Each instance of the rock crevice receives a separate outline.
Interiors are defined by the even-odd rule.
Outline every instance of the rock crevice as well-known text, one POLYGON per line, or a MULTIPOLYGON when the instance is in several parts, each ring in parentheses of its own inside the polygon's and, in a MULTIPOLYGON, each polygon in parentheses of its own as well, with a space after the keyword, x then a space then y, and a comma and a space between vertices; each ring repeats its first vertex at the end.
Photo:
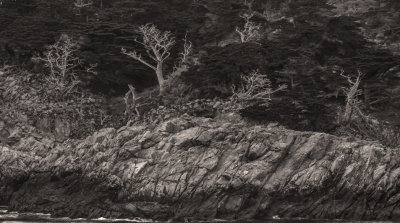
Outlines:
POLYGON ((70 140, 61 144, 42 143, 46 139, 26 138, 11 147, 1 147, 0 152, 0 200, 16 210, 46 212, 59 216, 82 217, 139 217, 157 219, 181 218, 202 219, 225 218, 229 219, 242 218, 248 219, 273 217, 290 218, 297 217, 319 219, 323 218, 348 219, 398 219, 400 215, 400 195, 398 179, 400 175, 399 149, 389 149, 372 142, 341 138, 322 133, 292 131, 278 126, 251 126, 243 122, 233 123, 227 121, 193 117, 182 117, 168 120, 156 126, 126 126, 120 129, 104 129, 83 140, 70 140))

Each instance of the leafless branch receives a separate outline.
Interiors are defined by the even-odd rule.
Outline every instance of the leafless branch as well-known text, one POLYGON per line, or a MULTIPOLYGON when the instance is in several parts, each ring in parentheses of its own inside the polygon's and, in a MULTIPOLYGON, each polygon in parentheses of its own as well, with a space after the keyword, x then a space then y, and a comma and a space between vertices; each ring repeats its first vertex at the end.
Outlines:
POLYGON ((142 58, 141 54, 139 54, 135 51, 133 51, 127 52, 126 49, 122 48, 121 51, 121 52, 129 57, 130 57, 140 62, 154 70, 156 70, 156 67, 152 65, 146 61, 142 58))
POLYGON ((344 75, 343 69, 339 75, 347 79, 348 84, 349 82, 349 87, 342 88, 342 89, 346 95, 346 104, 344 113, 341 118, 341 122, 347 124, 349 123, 354 110, 358 112, 362 117, 363 115, 360 110, 359 107, 359 102, 358 98, 362 93, 362 92, 359 88, 359 87, 361 80, 362 74, 358 69, 358 74, 356 79, 354 80, 349 76, 348 75, 344 75))
POLYGON ((189 56, 192 52, 192 42, 187 39, 187 32, 185 35, 184 41, 184 45, 183 50, 180 54, 181 58, 180 59, 180 64, 182 65, 188 63, 188 58, 189 56))
POLYGON ((280 86, 274 90, 271 86, 271 82, 265 74, 261 74, 258 70, 256 70, 245 76, 244 74, 242 77, 242 84, 240 88, 232 87, 232 91, 233 93, 232 98, 238 103, 240 108, 256 104, 263 106, 268 106, 271 99, 271 95, 279 91, 286 89, 288 87, 285 85, 280 86))
MULTIPOLYGON (((63 34, 55 43, 46 47, 47 51, 45 52, 43 56, 35 56, 31 59, 34 61, 38 61, 43 62, 45 67, 49 69, 49 72, 46 80, 53 85, 56 90, 60 92, 61 96, 71 93, 74 89, 80 82, 77 76, 78 70, 83 66, 80 58, 76 54, 80 47, 77 41, 76 41, 71 37, 65 34, 63 34)), ((95 65, 91 65, 86 71, 92 73, 97 73, 94 71, 95 65)))
POLYGON ((257 41, 261 36, 260 32, 262 27, 261 26, 261 25, 251 21, 252 17, 254 16, 254 12, 249 12, 251 13, 244 13, 239 16, 244 19, 244 27, 242 28, 238 27, 237 26, 235 30, 239 35, 242 43, 253 41, 257 41))
POLYGON ((129 90, 125 95, 124 97, 125 107, 126 105, 125 113, 124 113, 126 116, 131 114, 131 110, 134 109, 137 117, 140 117, 140 113, 138 109, 138 107, 136 101, 136 97, 135 88, 130 84, 128 84, 129 90), (131 103, 129 99, 129 98, 131 97, 131 103))
POLYGON ((170 51, 173 46, 175 42, 174 38, 171 32, 167 31, 163 32, 158 29, 154 24, 148 24, 140 26, 136 31, 142 36, 142 40, 135 39, 135 42, 139 44, 146 49, 147 56, 157 64, 153 65, 147 61, 135 50, 129 52, 122 47, 121 52, 129 57, 134 59, 149 67, 155 71, 157 76, 158 81, 161 89, 165 80, 164 81, 163 68, 163 63, 170 55, 170 51))

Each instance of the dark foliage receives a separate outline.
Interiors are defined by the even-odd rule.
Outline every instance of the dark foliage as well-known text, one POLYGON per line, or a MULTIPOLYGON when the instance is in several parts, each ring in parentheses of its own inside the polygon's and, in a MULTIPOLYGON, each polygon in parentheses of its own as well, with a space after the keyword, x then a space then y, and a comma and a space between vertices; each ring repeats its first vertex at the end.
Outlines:
POLYGON ((186 82, 198 90, 198 97, 230 96, 232 90, 231 87, 238 84, 240 80, 240 76, 258 68, 263 72, 268 71, 270 72, 281 68, 284 60, 284 54, 274 58, 270 52, 277 49, 269 49, 267 45, 265 47, 255 43, 248 43, 244 44, 236 44, 230 45, 220 48, 211 48, 208 52, 201 60, 201 65, 194 67, 183 75, 186 82))
MULTIPOLYGON (((121 94, 126 90, 126 83, 133 83, 137 89, 142 90, 157 83, 152 74, 141 64, 128 59, 120 54, 121 47, 133 47, 135 35, 133 31, 135 26, 150 22, 156 24, 161 30, 171 30, 179 41, 187 32, 196 37, 190 40, 196 45, 202 45, 206 43, 218 41, 235 26, 233 21, 237 16, 238 9, 232 10, 231 3, 214 2, 210 3, 210 7, 197 6, 186 0, 150 1, 129 1, 125 0, 96 1, 93 6, 79 13, 73 11, 73 1, 56 0, 56 1, 37 0, 21 1, 8 1, 0 7, 0 24, 5 24, 0 26, 0 63, 21 65, 31 68, 35 65, 29 60, 33 55, 43 50, 44 46, 53 43, 61 33, 75 34, 82 38, 83 44, 81 55, 85 60, 98 63, 99 76, 95 77, 91 83, 91 88, 95 91, 108 89, 108 93, 121 94), (206 13, 217 14, 220 18, 218 22, 205 29, 204 25, 207 21, 206 13)), ((170 60, 168 64, 170 71, 173 65, 170 60)), ((173 58, 177 57, 177 49, 175 49, 173 58)))
MULTIPOLYGON (((152 22, 162 30, 171 30, 177 38, 177 44, 164 68, 166 73, 171 72, 182 45, 182 39, 187 31, 201 64, 192 67, 182 75, 182 80, 185 85, 185 99, 230 97, 232 85, 238 85, 241 77, 256 69, 268 75, 274 88, 285 83, 289 87, 275 96, 269 108, 255 106, 242 111, 243 115, 259 121, 278 121, 292 128, 303 130, 330 131, 336 126, 335 111, 344 104, 345 97, 341 88, 346 85, 346 80, 338 75, 338 68, 342 68, 349 75, 356 75, 357 68, 364 73, 361 87, 364 92, 361 99, 367 113, 376 115, 380 114, 380 119, 394 123, 400 118, 396 115, 400 109, 399 86, 399 76, 400 48, 395 49, 397 43, 399 47, 400 34, 398 26, 400 5, 398 0, 382 0, 379 10, 367 7, 364 13, 348 13, 337 11, 335 5, 328 5, 326 1, 305 0, 283 1, 277 0, 265 1, 259 0, 254 2, 253 9, 257 12, 254 19, 264 27, 265 37, 257 43, 239 44, 234 31, 236 26, 242 22, 238 14, 246 10, 246 6, 237 0, 217 1, 205 0, 194 2, 186 0, 151 0, 147 1, 131 0, 96 0, 94 5, 78 13, 74 12, 72 1, 58 0, 20 0, 4 2, 0 9, 0 63, 14 64, 35 70, 41 70, 29 59, 35 54, 41 53, 46 45, 53 43, 62 32, 80 37, 81 45, 79 56, 89 64, 98 63, 98 76, 84 76, 85 83, 92 91, 117 95, 121 95, 126 92, 128 83, 133 84, 138 91, 144 91, 157 83, 152 71, 143 65, 126 57, 120 53, 121 46, 129 49, 136 48, 134 28, 139 25, 152 22), (265 9, 280 13, 278 20, 270 21, 262 14, 265 9)), ((336 4, 347 4, 344 0, 336 4)))

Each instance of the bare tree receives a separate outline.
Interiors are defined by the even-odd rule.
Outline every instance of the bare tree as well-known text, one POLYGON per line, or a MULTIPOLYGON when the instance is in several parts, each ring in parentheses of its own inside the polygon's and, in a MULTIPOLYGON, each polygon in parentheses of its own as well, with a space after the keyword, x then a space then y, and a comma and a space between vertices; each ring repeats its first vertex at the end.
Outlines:
POLYGON ((344 92, 346 95, 346 103, 345 110, 341 118, 341 123, 345 124, 349 124, 353 113, 355 111, 357 111, 359 115, 363 118, 364 116, 361 111, 359 107, 360 102, 358 98, 362 93, 362 92, 359 88, 360 83, 361 81, 362 73, 358 70, 358 75, 356 79, 354 80, 349 76, 348 75, 344 75, 343 69, 339 75, 347 79, 348 84, 349 82, 349 87, 346 87, 342 88, 344 92))
POLYGON ((178 64, 174 66, 174 69, 172 73, 171 74, 172 77, 176 77, 181 75, 181 73, 187 71, 190 65, 194 64, 195 62, 195 57, 194 59, 192 53, 193 51, 192 42, 188 40, 187 36, 187 32, 183 40, 184 42, 183 47, 183 51, 180 53, 178 54, 180 55, 179 59, 178 64))
POLYGON ((47 81, 54 85, 61 91, 62 95, 69 93, 79 82, 75 72, 75 68, 77 68, 81 63, 80 59, 74 53, 80 48, 77 42, 72 40, 72 38, 67 35, 62 35, 57 42, 53 44, 46 47, 47 49, 43 57, 34 57, 33 60, 39 61, 43 61, 50 72, 47 81))
POLYGON ((139 27, 137 31, 142 37, 142 41, 135 39, 135 43, 136 42, 144 47, 149 58, 151 62, 142 57, 142 55, 135 50, 129 52, 123 48, 121 50, 123 54, 140 62, 155 71, 160 89, 160 93, 163 91, 163 87, 165 80, 163 72, 163 64, 166 59, 170 56, 170 51, 175 42, 174 38, 171 32, 167 31, 163 32, 158 29, 155 25, 151 24, 147 24, 139 27))
POLYGON ((180 58, 179 65, 185 65, 189 63, 190 63, 190 58, 189 58, 192 53, 193 49, 192 46, 192 42, 187 39, 187 32, 185 35, 184 41, 183 50, 180 54, 180 58))
MULTIPOLYGON (((63 33, 55 43, 46 47, 47 50, 42 57, 36 56, 32 58, 35 61, 42 61, 49 70, 49 76, 47 76, 46 80, 55 87, 56 90, 60 91, 61 97, 71 92, 80 82, 77 76, 77 74, 79 67, 82 68, 82 61, 76 54, 80 47, 78 42, 71 37, 63 33)), ((95 64, 86 69, 86 72, 95 73, 94 68, 97 65, 95 64)))
POLYGON ((286 89, 288 87, 285 85, 281 85, 276 89, 272 89, 271 82, 267 75, 260 73, 257 69, 248 75, 242 75, 241 77, 242 81, 242 85, 238 88, 232 86, 232 99, 237 103, 239 108, 242 108, 248 106, 257 105, 264 106, 268 106, 271 99, 271 95, 279 91, 286 89))
POLYGON ((129 90, 125 95, 124 97, 125 107, 126 105, 125 113, 124 113, 126 116, 130 116, 132 108, 133 109, 134 109, 136 113, 136 116, 140 118, 140 113, 138 109, 137 102, 136 103, 137 97, 136 98, 135 88, 130 84, 128 84, 129 90), (131 100, 129 100, 129 99, 131 95, 131 100))
POLYGON ((243 13, 239 16, 244 19, 244 24, 243 28, 237 27, 236 27, 235 31, 239 34, 241 42, 243 43, 253 41, 257 41, 261 36, 260 32, 262 27, 261 26, 261 25, 256 23, 252 21, 251 20, 255 14, 254 12, 250 12, 246 13, 243 13))

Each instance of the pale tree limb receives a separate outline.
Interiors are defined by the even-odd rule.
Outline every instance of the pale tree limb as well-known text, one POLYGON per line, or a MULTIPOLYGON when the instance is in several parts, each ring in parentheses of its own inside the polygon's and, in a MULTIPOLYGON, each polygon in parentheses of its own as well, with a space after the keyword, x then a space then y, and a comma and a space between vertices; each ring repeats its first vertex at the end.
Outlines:
POLYGON ((254 12, 249 12, 251 13, 244 13, 239 16, 244 19, 244 26, 243 28, 237 27, 236 26, 235 31, 239 34, 241 42, 243 43, 252 41, 256 41, 261 38, 261 33, 260 35, 261 28, 262 28, 260 24, 257 24, 251 21, 252 17, 254 16, 254 12))
MULTIPOLYGON (((66 95, 71 93, 80 82, 81 82, 77 76, 77 72, 84 68, 82 60, 77 56, 77 52, 80 47, 77 41, 76 41, 71 37, 63 33, 55 43, 46 47, 47 51, 45 52, 43 56, 34 56, 31 60, 43 62, 45 67, 49 69, 48 77, 47 75, 46 80, 55 87, 53 88, 60 93, 62 97, 66 95)), ((91 65, 90 67, 85 70, 89 73, 97 73, 94 71, 95 65, 91 65)))
POLYGON ((361 80, 362 74, 358 69, 358 75, 356 79, 354 80, 349 76, 348 75, 344 75, 343 69, 339 75, 347 79, 348 84, 349 82, 349 87, 344 88, 342 89, 346 95, 346 104, 344 114, 342 115, 341 122, 345 124, 349 124, 353 113, 354 109, 363 117, 361 111, 358 106, 360 101, 356 98, 362 94, 362 92, 359 88, 359 87, 361 80))
POLYGON ((187 38, 188 33, 186 32, 185 36, 183 40, 184 44, 183 43, 183 48, 182 52, 179 53, 179 57, 178 64, 174 66, 173 72, 171 74, 172 77, 176 77, 181 75, 181 73, 187 71, 190 66, 196 63, 195 59, 192 54, 193 52, 193 47, 192 42, 188 40, 188 36, 187 38))
POLYGON ((165 80, 163 72, 163 64, 166 59, 170 56, 170 51, 175 43, 174 37, 173 37, 171 32, 167 31, 163 32, 158 29, 155 25, 151 24, 147 24, 138 27, 136 31, 141 35, 142 39, 141 41, 135 39, 135 42, 144 47, 149 58, 154 61, 157 65, 153 65, 149 62, 143 59, 142 55, 138 53, 134 50, 129 52, 123 48, 121 49, 121 53, 140 62, 155 71, 160 89, 160 94, 163 90, 163 87, 165 80))
POLYGON ((137 100, 136 97, 135 88, 130 84, 128 84, 129 90, 125 95, 124 98, 126 109, 124 113, 127 116, 131 114, 131 110, 132 108, 135 110, 137 118, 138 117, 140 117, 140 112, 139 112, 136 100, 137 100), (130 96, 132 101, 130 104, 129 100, 130 96))
POLYGON ((264 106, 268 106, 271 99, 271 95, 279 91, 286 89, 288 87, 285 85, 281 85, 276 89, 272 89, 271 85, 271 81, 269 79, 267 75, 261 73, 257 70, 256 70, 247 75, 242 75, 241 80, 242 78, 242 83, 240 88, 232 87, 232 99, 237 103, 239 108, 243 108, 248 106, 257 105, 264 106))
POLYGON ((187 31, 184 38, 184 43, 183 50, 180 54, 180 65, 183 65, 188 63, 189 57, 191 55, 192 51, 192 42, 187 39, 187 31))
POLYGON ((152 65, 143 59, 142 56, 135 51, 127 52, 126 49, 122 48, 121 50, 122 54, 124 54, 138 61, 154 70, 156 70, 156 67, 152 65))

